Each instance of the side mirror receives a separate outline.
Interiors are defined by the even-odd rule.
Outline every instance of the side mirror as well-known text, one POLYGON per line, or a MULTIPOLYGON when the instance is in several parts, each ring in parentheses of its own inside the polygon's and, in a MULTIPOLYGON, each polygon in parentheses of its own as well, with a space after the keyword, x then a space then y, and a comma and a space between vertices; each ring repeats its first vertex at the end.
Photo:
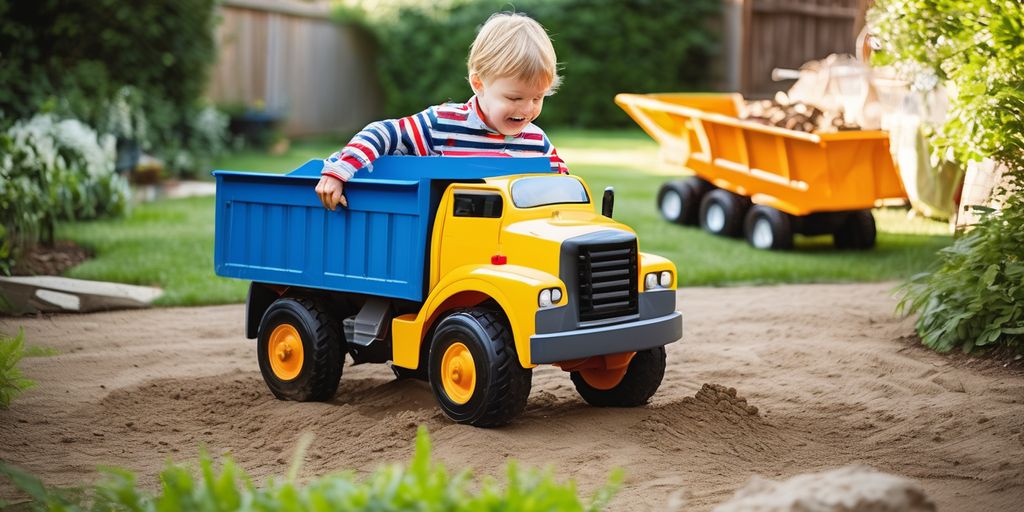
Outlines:
POLYGON ((614 188, 610 186, 605 188, 603 195, 602 206, 602 215, 606 217, 611 218, 613 213, 614 201, 614 188))

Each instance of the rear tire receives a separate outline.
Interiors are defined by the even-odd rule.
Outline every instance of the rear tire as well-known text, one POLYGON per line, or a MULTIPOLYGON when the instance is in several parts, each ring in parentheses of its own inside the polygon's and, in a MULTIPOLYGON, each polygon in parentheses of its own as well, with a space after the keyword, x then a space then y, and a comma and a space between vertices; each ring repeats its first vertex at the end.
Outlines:
POLYGON ((664 347, 656 347, 651 349, 638 352, 631 361, 625 374, 620 382, 610 389, 604 390, 596 388, 587 383, 581 372, 571 372, 570 377, 581 397, 592 406, 603 407, 634 407, 646 404, 659 388, 664 376, 666 365, 666 353, 664 347))
POLYGON ((784 250, 793 248, 793 236, 792 223, 788 214, 772 207, 761 205, 754 205, 746 215, 744 226, 745 237, 752 247, 759 249, 784 250))
POLYGON ((342 348, 342 338, 337 323, 326 313, 323 306, 307 298, 282 298, 275 301, 263 315, 258 332, 258 363, 264 379, 271 391, 278 399, 300 401, 326 401, 335 397, 342 372, 344 352, 342 348))
POLYGON ((834 244, 837 249, 858 250, 866 250, 874 247, 877 235, 875 222, 871 210, 859 210, 848 215, 846 219, 834 233, 834 244))
POLYGON ((521 366, 516 352, 512 334, 505 320, 499 313, 481 308, 472 308, 450 314, 439 323, 432 340, 429 356, 429 381, 439 405, 446 416, 455 422, 482 427, 494 427, 507 424, 525 409, 532 384, 532 370, 521 366))
POLYGON ((670 222, 682 225, 697 225, 699 211, 702 196, 713 187, 708 182, 696 177, 691 177, 684 180, 676 180, 664 183, 660 188, 657 198, 657 204, 659 211, 664 219, 670 222))
POLYGON ((749 204, 749 199, 723 189, 714 189, 706 194, 701 202, 700 213, 700 223, 703 229, 711 234, 734 237, 740 235, 742 230, 744 215, 749 204))

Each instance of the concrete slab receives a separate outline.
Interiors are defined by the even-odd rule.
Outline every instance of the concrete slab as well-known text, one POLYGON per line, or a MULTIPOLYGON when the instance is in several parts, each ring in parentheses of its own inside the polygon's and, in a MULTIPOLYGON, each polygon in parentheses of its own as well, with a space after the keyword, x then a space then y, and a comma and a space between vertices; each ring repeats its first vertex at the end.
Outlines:
POLYGON ((119 309, 146 308, 164 293, 159 288, 49 276, 33 276, 31 277, 0 277, 0 312, 8 314, 32 314, 42 312, 77 312, 81 313, 119 309))

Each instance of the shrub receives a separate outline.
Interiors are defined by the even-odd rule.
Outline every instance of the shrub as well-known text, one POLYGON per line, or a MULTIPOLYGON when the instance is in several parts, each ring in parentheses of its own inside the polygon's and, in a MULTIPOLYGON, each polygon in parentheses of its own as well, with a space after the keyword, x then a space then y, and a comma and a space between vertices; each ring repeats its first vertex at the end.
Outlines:
POLYGON ((7 409, 13 399, 23 391, 36 385, 33 381, 23 378, 21 372, 17 366, 21 359, 26 355, 24 347, 24 334, 20 329, 18 335, 13 338, 0 334, 0 409, 7 409))
POLYGON ((492 479, 473 482, 467 471, 451 477, 444 467, 431 461, 429 438, 422 426, 417 435, 415 453, 408 469, 395 465, 380 468, 359 482, 352 473, 331 474, 317 478, 304 485, 295 482, 304 449, 300 446, 288 476, 285 480, 270 480, 265 487, 256 488, 244 471, 227 458, 218 470, 206 453, 200 456, 198 477, 182 466, 170 465, 161 474, 161 494, 154 496, 138 489, 134 474, 122 469, 107 469, 105 477, 89 492, 46 488, 39 480, 12 466, 0 463, 0 472, 33 498, 32 510, 249 510, 254 511, 339 510, 479 512, 509 510, 524 512, 539 511, 590 511, 604 508, 618 487, 621 477, 618 473, 585 504, 577 497, 574 485, 557 483, 549 471, 521 470, 514 464, 508 464, 506 485, 503 489, 492 479))
POLYGON ((392 117, 414 114, 429 105, 451 100, 463 101, 472 94, 466 79, 466 57, 477 30, 492 13, 512 9, 529 15, 544 25, 551 35, 562 69, 563 83, 557 94, 546 103, 541 120, 544 126, 557 125, 600 127, 632 125, 627 116, 612 102, 615 93, 692 90, 709 86, 713 77, 708 72, 719 38, 713 27, 718 18, 721 0, 694 0, 684 3, 665 0, 522 0, 510 3, 506 0, 447 1, 438 3, 367 0, 348 0, 358 7, 341 9, 338 19, 367 27, 377 40, 379 79, 385 95, 385 114, 392 117), (359 10, 358 5, 365 5, 374 10, 359 10))
POLYGON ((30 246, 41 239, 51 243, 56 221, 94 218, 123 213, 127 203, 128 190, 125 180, 113 172, 115 152, 113 135, 100 135, 76 119, 63 119, 47 114, 17 123, 0 136, 0 227, 0 272, 8 273, 19 248, 30 246))
POLYGON ((89 2, 62 0, 35 2, 0 0, 0 110, 6 114, 0 122, 2 128, 41 112, 76 118, 97 129, 138 142, 165 160, 173 173, 196 173, 197 167, 220 149, 223 129, 211 140, 208 131, 196 137, 196 125, 211 126, 196 118, 208 117, 206 106, 200 101, 215 54, 213 36, 215 0, 158 0, 141 3, 124 0, 100 0, 89 2), (137 128, 124 133, 125 119, 137 128))
POLYGON ((1009 346, 1024 351, 1024 226, 1024 5, 1017 0, 879 0, 869 13, 869 25, 882 44, 876 62, 896 65, 907 77, 924 86, 942 82, 951 90, 949 115, 932 142, 941 152, 950 151, 962 162, 990 157, 1009 171, 1009 197, 1001 210, 984 216, 979 225, 957 239, 952 246, 942 251, 935 270, 914 277, 904 287, 899 310, 920 313, 916 326, 925 344, 943 352, 958 347, 968 352, 977 347, 1009 346))

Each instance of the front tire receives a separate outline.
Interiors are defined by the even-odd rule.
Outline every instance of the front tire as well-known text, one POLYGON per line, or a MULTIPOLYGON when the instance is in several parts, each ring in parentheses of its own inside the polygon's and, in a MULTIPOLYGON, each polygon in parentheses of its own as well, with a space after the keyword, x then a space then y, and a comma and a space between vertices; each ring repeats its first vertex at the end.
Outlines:
POLYGON ((664 347, 656 347, 648 350, 637 352, 631 361, 624 376, 616 385, 607 389, 598 389, 597 379, 587 377, 584 372, 577 371, 571 372, 570 377, 581 397, 592 406, 603 407, 634 407, 646 404, 659 388, 664 376, 666 365, 666 353, 664 347))
POLYGON ((659 211, 664 219, 670 222, 682 225, 697 225, 699 209, 702 196, 712 187, 708 182, 696 177, 691 177, 684 180, 676 180, 664 183, 660 189, 657 198, 657 204, 659 211))
POLYGON ((507 424, 525 409, 532 382, 532 370, 521 366, 516 353, 512 334, 505 320, 499 313, 481 308, 472 308, 450 314, 438 324, 431 343, 428 372, 430 384, 440 407, 446 416, 455 422, 482 427, 494 427, 507 424))
POLYGON ((326 313, 323 306, 307 298, 282 298, 275 301, 263 315, 258 332, 258 363, 264 379, 271 391, 278 399, 300 401, 329 401, 336 394, 342 372, 344 353, 342 349, 341 335, 336 322, 326 313))

